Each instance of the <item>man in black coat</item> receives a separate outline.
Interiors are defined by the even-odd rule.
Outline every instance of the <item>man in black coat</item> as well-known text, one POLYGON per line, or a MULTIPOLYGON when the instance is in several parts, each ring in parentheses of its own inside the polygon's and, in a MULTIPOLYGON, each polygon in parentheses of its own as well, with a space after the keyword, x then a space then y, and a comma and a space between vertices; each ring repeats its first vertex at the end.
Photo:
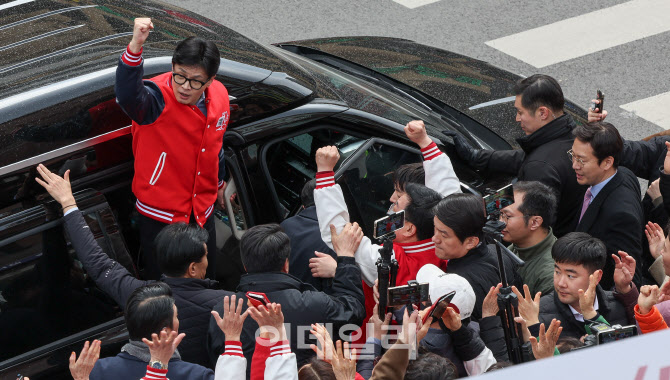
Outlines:
MULTIPOLYGON (((207 249, 208 233, 203 229, 183 223, 177 223, 165 227, 157 236, 156 245, 160 269, 164 273, 161 278, 171 289, 179 312, 180 328, 186 335, 179 347, 180 354, 185 361, 213 368, 208 359, 206 345, 207 328, 211 311, 215 305, 222 305, 224 296, 234 294, 218 288, 218 282, 204 278, 208 266, 207 249)), ((106 255, 96 241, 77 206, 72 193, 69 181, 69 170, 65 174, 65 179, 51 172, 44 165, 38 165, 38 171, 44 180, 36 179, 40 184, 45 187, 51 196, 63 206, 64 218, 64 227, 70 237, 72 245, 87 274, 92 278, 98 287, 116 301, 120 307, 125 308, 128 299, 135 289, 154 282, 137 279, 120 264, 106 255)))
MULTIPOLYGON (((458 274, 468 280, 474 291, 476 297, 476 301, 472 316, 472 320, 479 321, 482 317, 482 304, 492 286, 496 286, 501 281, 496 250, 494 245, 488 246, 484 241, 482 229, 486 222, 482 197, 472 194, 452 194, 441 200, 435 208, 435 215, 434 219, 435 233, 432 239, 435 244, 435 252, 437 257, 448 261, 446 272, 458 274)), ((522 281, 515 264, 509 255, 503 254, 504 259, 506 278, 509 285, 521 286, 522 281)))
POLYGON ((336 253, 328 247, 321 237, 313 194, 316 187, 316 180, 310 180, 304 186, 301 193, 301 199, 303 207, 295 216, 286 219, 280 224, 284 231, 290 237, 289 273, 303 282, 310 284, 320 291, 329 289, 337 265, 336 261, 337 257, 336 253), (330 269, 324 273, 311 271, 310 263, 315 261, 320 261, 326 264, 318 267, 330 269))
POLYGON ((533 336, 539 335, 539 324, 543 322, 547 328, 554 318, 561 322, 563 329, 561 336, 579 338, 586 334, 594 333, 588 327, 592 321, 612 325, 616 324, 625 325, 635 324, 634 311, 639 293, 632 281, 635 270, 635 262, 630 256, 622 254, 617 260, 616 269, 613 279, 616 285, 614 291, 604 290, 599 284, 604 277, 602 269, 608 255, 603 242, 585 233, 575 232, 558 239, 552 248, 552 256, 555 262, 554 283, 554 292, 542 296, 539 300, 539 304, 528 294, 524 297, 515 289, 519 303, 520 315, 528 322, 530 331, 533 336))
MULTIPOLYGON (((302 282, 289 274, 289 265, 290 243, 288 237, 276 223, 251 227, 241 239, 241 255, 247 274, 242 276, 237 292, 237 297, 244 297, 248 291, 264 293, 269 301, 281 304, 292 350, 296 355, 299 366, 315 355, 308 345, 315 342, 309 336, 310 325, 315 323, 333 324, 334 340, 343 338, 339 336, 340 327, 348 324, 348 331, 356 330, 355 325, 360 325, 365 317, 364 297, 360 270, 355 262, 354 254, 363 236, 362 229, 356 225, 347 224, 341 234, 333 234, 333 245, 338 255, 336 271, 329 294, 317 291, 313 286, 302 282)), ((224 351, 226 338, 212 316, 209 325, 207 344, 212 365, 224 351)), ((253 319, 247 318, 244 323, 241 339, 249 373, 255 345, 255 336, 258 326, 253 319)), ((214 310, 223 313, 223 304, 217 303, 214 310)))
MULTIPOLYGON (((586 232, 604 242, 607 248, 608 257, 603 269, 604 275, 601 285, 607 290, 613 286, 614 261, 611 256, 619 251, 624 251, 633 257, 637 263, 641 262, 643 214, 640 198, 640 189, 638 180, 629 169, 618 166, 623 146, 623 140, 614 126, 604 121, 577 126, 574 131, 575 139, 571 153, 574 168, 578 182, 588 187, 576 219, 578 232, 586 232)), ((641 277, 638 269, 634 282, 640 284, 641 277)))
POLYGON ((558 238, 574 229, 574 218, 578 213, 586 187, 577 183, 569 160, 565 158, 566 152, 571 148, 573 140, 572 130, 575 126, 574 120, 563 111, 564 99, 561 87, 555 79, 546 75, 537 74, 518 81, 514 88, 516 97, 514 105, 517 110, 516 120, 527 136, 517 139, 522 149, 498 151, 475 149, 461 136, 451 132, 446 134, 453 136, 456 149, 459 156, 475 168, 517 175, 520 181, 539 181, 551 187, 559 198, 556 221, 553 226, 553 232, 558 238))

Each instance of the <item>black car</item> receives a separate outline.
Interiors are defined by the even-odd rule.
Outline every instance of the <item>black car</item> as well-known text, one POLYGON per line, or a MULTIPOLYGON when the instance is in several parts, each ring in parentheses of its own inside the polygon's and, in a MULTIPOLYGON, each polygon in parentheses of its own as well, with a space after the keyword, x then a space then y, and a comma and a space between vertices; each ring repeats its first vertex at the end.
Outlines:
MULTIPOLYGON (((388 174, 401 164, 422 160, 418 148, 406 138, 402 127, 412 119, 424 119, 430 134, 450 156, 465 191, 484 193, 508 183, 510 178, 473 171, 455 157, 451 140, 442 136, 440 130, 456 130, 483 148, 511 149, 521 132, 514 121, 512 85, 519 77, 472 58, 399 39, 370 37, 332 38, 262 46, 211 20, 167 4, 147 1, 38 0, 5 2, 0 8, 0 187, 0 378, 15 379, 18 373, 34 378, 68 378, 67 362, 71 351, 80 351, 84 340, 103 339, 102 356, 115 355, 127 339, 121 308, 95 286, 79 263, 61 226, 61 211, 34 179, 38 162, 61 174, 70 169, 73 189, 88 224, 106 253, 137 275, 140 250, 131 182, 133 175, 130 121, 116 103, 113 87, 117 60, 131 38, 135 17, 152 17, 155 27, 144 49, 145 71, 147 78, 170 70, 172 50, 181 39, 196 35, 216 42, 223 58, 217 77, 228 89, 231 102, 231 122, 224 138, 227 169, 232 175, 227 191, 228 211, 216 211, 221 266, 216 270, 227 288, 233 289, 242 272, 237 243, 248 226, 280 221, 298 212, 300 188, 315 175, 314 151, 323 145, 338 145, 342 157, 337 175, 353 216, 371 237, 373 220, 385 214, 392 186, 388 174)), ((584 121, 585 111, 569 102, 565 108, 578 120, 584 121)))

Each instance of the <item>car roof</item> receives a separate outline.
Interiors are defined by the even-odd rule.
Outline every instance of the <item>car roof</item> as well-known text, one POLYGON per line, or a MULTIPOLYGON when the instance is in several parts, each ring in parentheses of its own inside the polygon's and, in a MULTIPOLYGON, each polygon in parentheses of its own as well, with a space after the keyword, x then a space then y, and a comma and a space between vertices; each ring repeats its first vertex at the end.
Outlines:
POLYGON ((204 17, 172 5, 144 0, 136 1, 116 0, 112 1, 96 0, 69 2, 39 0, 30 2, 14 1, 0 6, 0 78, 0 100, 30 89, 45 86, 71 78, 91 73, 107 67, 115 67, 121 54, 132 37, 132 30, 135 17, 151 17, 155 27, 145 46, 144 58, 171 56, 176 44, 187 37, 195 36, 214 41, 217 45, 223 58, 275 72, 284 72, 310 89, 315 86, 313 79, 296 67, 282 60, 266 48, 230 29, 204 17))

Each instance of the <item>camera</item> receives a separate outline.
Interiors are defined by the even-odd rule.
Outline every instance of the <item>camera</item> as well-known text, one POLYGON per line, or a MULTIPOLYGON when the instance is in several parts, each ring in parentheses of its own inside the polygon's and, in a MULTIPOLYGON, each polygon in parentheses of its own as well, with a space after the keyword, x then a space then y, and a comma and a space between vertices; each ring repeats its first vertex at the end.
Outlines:
POLYGON ((623 326, 619 325, 614 325, 610 326, 603 323, 592 323, 589 327, 593 334, 587 335, 584 340, 584 346, 580 348, 603 344, 627 338, 638 335, 636 326, 634 325, 623 326))
POLYGON ((408 285, 392 287, 388 287, 388 302, 387 306, 393 307, 394 306, 413 305, 418 305, 425 301, 430 301, 429 292, 429 283, 423 283, 419 284, 417 281, 413 280, 408 282, 408 285))

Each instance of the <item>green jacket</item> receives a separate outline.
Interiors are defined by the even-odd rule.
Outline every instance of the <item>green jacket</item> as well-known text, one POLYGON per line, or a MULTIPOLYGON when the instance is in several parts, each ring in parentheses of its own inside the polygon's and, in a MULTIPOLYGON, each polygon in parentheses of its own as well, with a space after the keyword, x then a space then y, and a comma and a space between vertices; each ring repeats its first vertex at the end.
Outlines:
POLYGON ((520 248, 513 244, 508 248, 526 262, 523 267, 518 268, 518 271, 533 296, 538 292, 542 292, 542 295, 548 294, 554 290, 553 280, 554 266, 554 261, 551 255, 551 249, 557 239, 550 228, 548 235, 544 240, 534 246, 527 248, 520 248))

